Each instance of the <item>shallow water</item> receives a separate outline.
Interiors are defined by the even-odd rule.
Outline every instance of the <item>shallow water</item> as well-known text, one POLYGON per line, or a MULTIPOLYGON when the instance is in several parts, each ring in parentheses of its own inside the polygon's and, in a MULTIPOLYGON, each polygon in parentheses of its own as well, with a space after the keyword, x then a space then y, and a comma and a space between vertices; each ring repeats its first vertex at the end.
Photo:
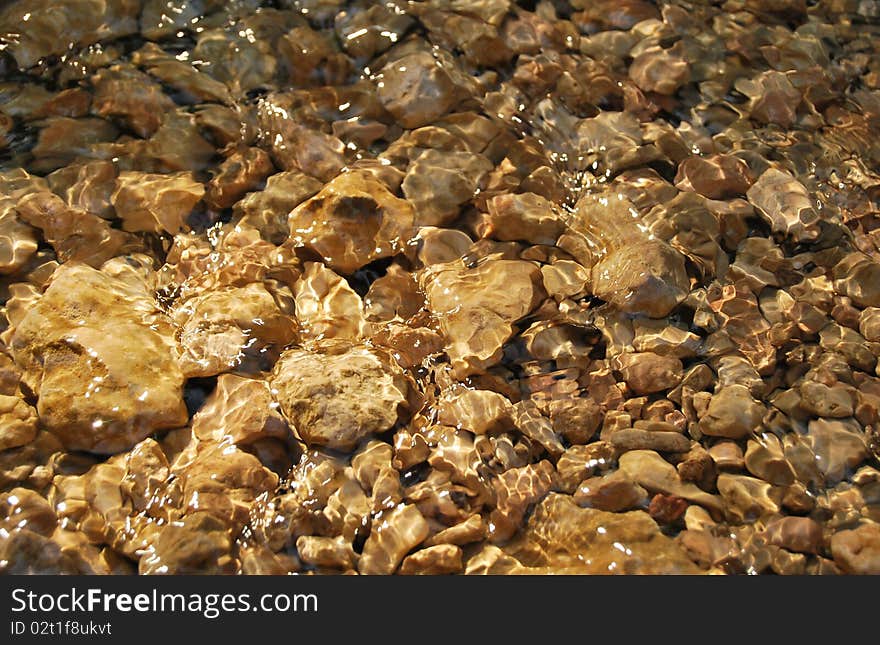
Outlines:
POLYGON ((878 232, 880 101, 880 11, 865 0, 347 2, 332 0, 60 0, 17 0, 0 8, 0 288, 3 298, 0 369, 0 571, 22 573, 314 573, 409 574, 680 573, 773 574, 880 573, 880 366, 880 238, 878 232))

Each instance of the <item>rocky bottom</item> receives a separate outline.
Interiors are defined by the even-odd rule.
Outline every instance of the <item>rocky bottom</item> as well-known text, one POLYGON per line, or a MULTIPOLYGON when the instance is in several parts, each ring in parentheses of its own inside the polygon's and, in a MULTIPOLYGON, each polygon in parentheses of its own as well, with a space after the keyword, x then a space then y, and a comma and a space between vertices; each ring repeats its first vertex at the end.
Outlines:
POLYGON ((6 573, 191 574, 572 574, 880 574, 880 218, 880 8, 868 0, 448 0, 371 2, 332 0, 10 0, 0 8, 0 567, 6 573))

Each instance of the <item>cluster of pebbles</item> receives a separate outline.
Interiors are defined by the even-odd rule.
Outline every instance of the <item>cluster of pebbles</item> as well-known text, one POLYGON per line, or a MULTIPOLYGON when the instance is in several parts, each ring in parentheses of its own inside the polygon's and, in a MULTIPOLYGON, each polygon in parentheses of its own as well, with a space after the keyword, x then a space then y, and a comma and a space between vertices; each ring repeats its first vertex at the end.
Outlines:
POLYGON ((11 0, 0 11, 0 571, 12 573, 359 573, 364 574, 517 573, 880 573, 880 51, 880 8, 871 0, 444 0, 371 2, 364 0, 11 0))

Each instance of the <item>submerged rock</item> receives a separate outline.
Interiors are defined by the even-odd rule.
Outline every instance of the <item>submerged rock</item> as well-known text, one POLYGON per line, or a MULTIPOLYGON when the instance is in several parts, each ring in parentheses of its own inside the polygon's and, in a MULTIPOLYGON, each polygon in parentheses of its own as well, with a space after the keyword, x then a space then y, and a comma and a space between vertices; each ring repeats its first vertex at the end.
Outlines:
POLYGON ((82 264, 68 263, 58 268, 46 292, 16 326, 9 345, 14 358, 23 371, 23 379, 38 397, 37 408, 42 424, 60 439, 68 449, 110 453, 125 450, 155 432, 183 425, 188 417, 182 394, 183 375, 176 363, 171 325, 158 308, 144 284, 123 274, 114 274, 108 269, 98 271, 82 264))
POLYGON ((426 294, 429 310, 439 317, 440 326, 447 340, 446 350, 454 370, 461 377, 497 363, 501 358, 503 344, 513 336, 513 324, 528 314, 543 296, 540 269, 531 262, 497 259, 489 259, 472 269, 459 262, 435 265, 426 270, 419 280, 426 294))
POLYGON ((312 351, 304 349, 291 349, 282 354, 276 365, 270 382, 274 396, 281 406, 281 410, 306 444, 350 451, 361 439, 392 429, 400 418, 402 410, 406 405, 409 388, 406 378, 390 359, 377 350, 341 341, 327 341, 312 351))
POLYGON ((350 171, 340 175, 328 184, 316 195, 293 210, 289 216, 290 238, 289 243, 309 248, 322 257, 329 267, 344 274, 348 274, 373 261, 400 253, 409 239, 414 235, 414 217, 412 207, 404 200, 398 198, 370 173, 359 171, 350 171))

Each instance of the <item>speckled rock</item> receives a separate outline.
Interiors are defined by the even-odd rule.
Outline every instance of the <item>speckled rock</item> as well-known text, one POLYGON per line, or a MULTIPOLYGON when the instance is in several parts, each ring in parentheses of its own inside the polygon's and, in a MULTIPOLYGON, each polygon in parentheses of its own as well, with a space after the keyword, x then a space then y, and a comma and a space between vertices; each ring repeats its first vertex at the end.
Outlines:
POLYGON ((400 417, 400 409, 406 405, 408 388, 406 378, 390 359, 377 350, 341 341, 327 341, 312 351, 304 349, 291 349, 282 354, 274 370, 270 383, 281 410, 307 444, 345 450, 350 450, 362 438, 391 429, 400 417))

